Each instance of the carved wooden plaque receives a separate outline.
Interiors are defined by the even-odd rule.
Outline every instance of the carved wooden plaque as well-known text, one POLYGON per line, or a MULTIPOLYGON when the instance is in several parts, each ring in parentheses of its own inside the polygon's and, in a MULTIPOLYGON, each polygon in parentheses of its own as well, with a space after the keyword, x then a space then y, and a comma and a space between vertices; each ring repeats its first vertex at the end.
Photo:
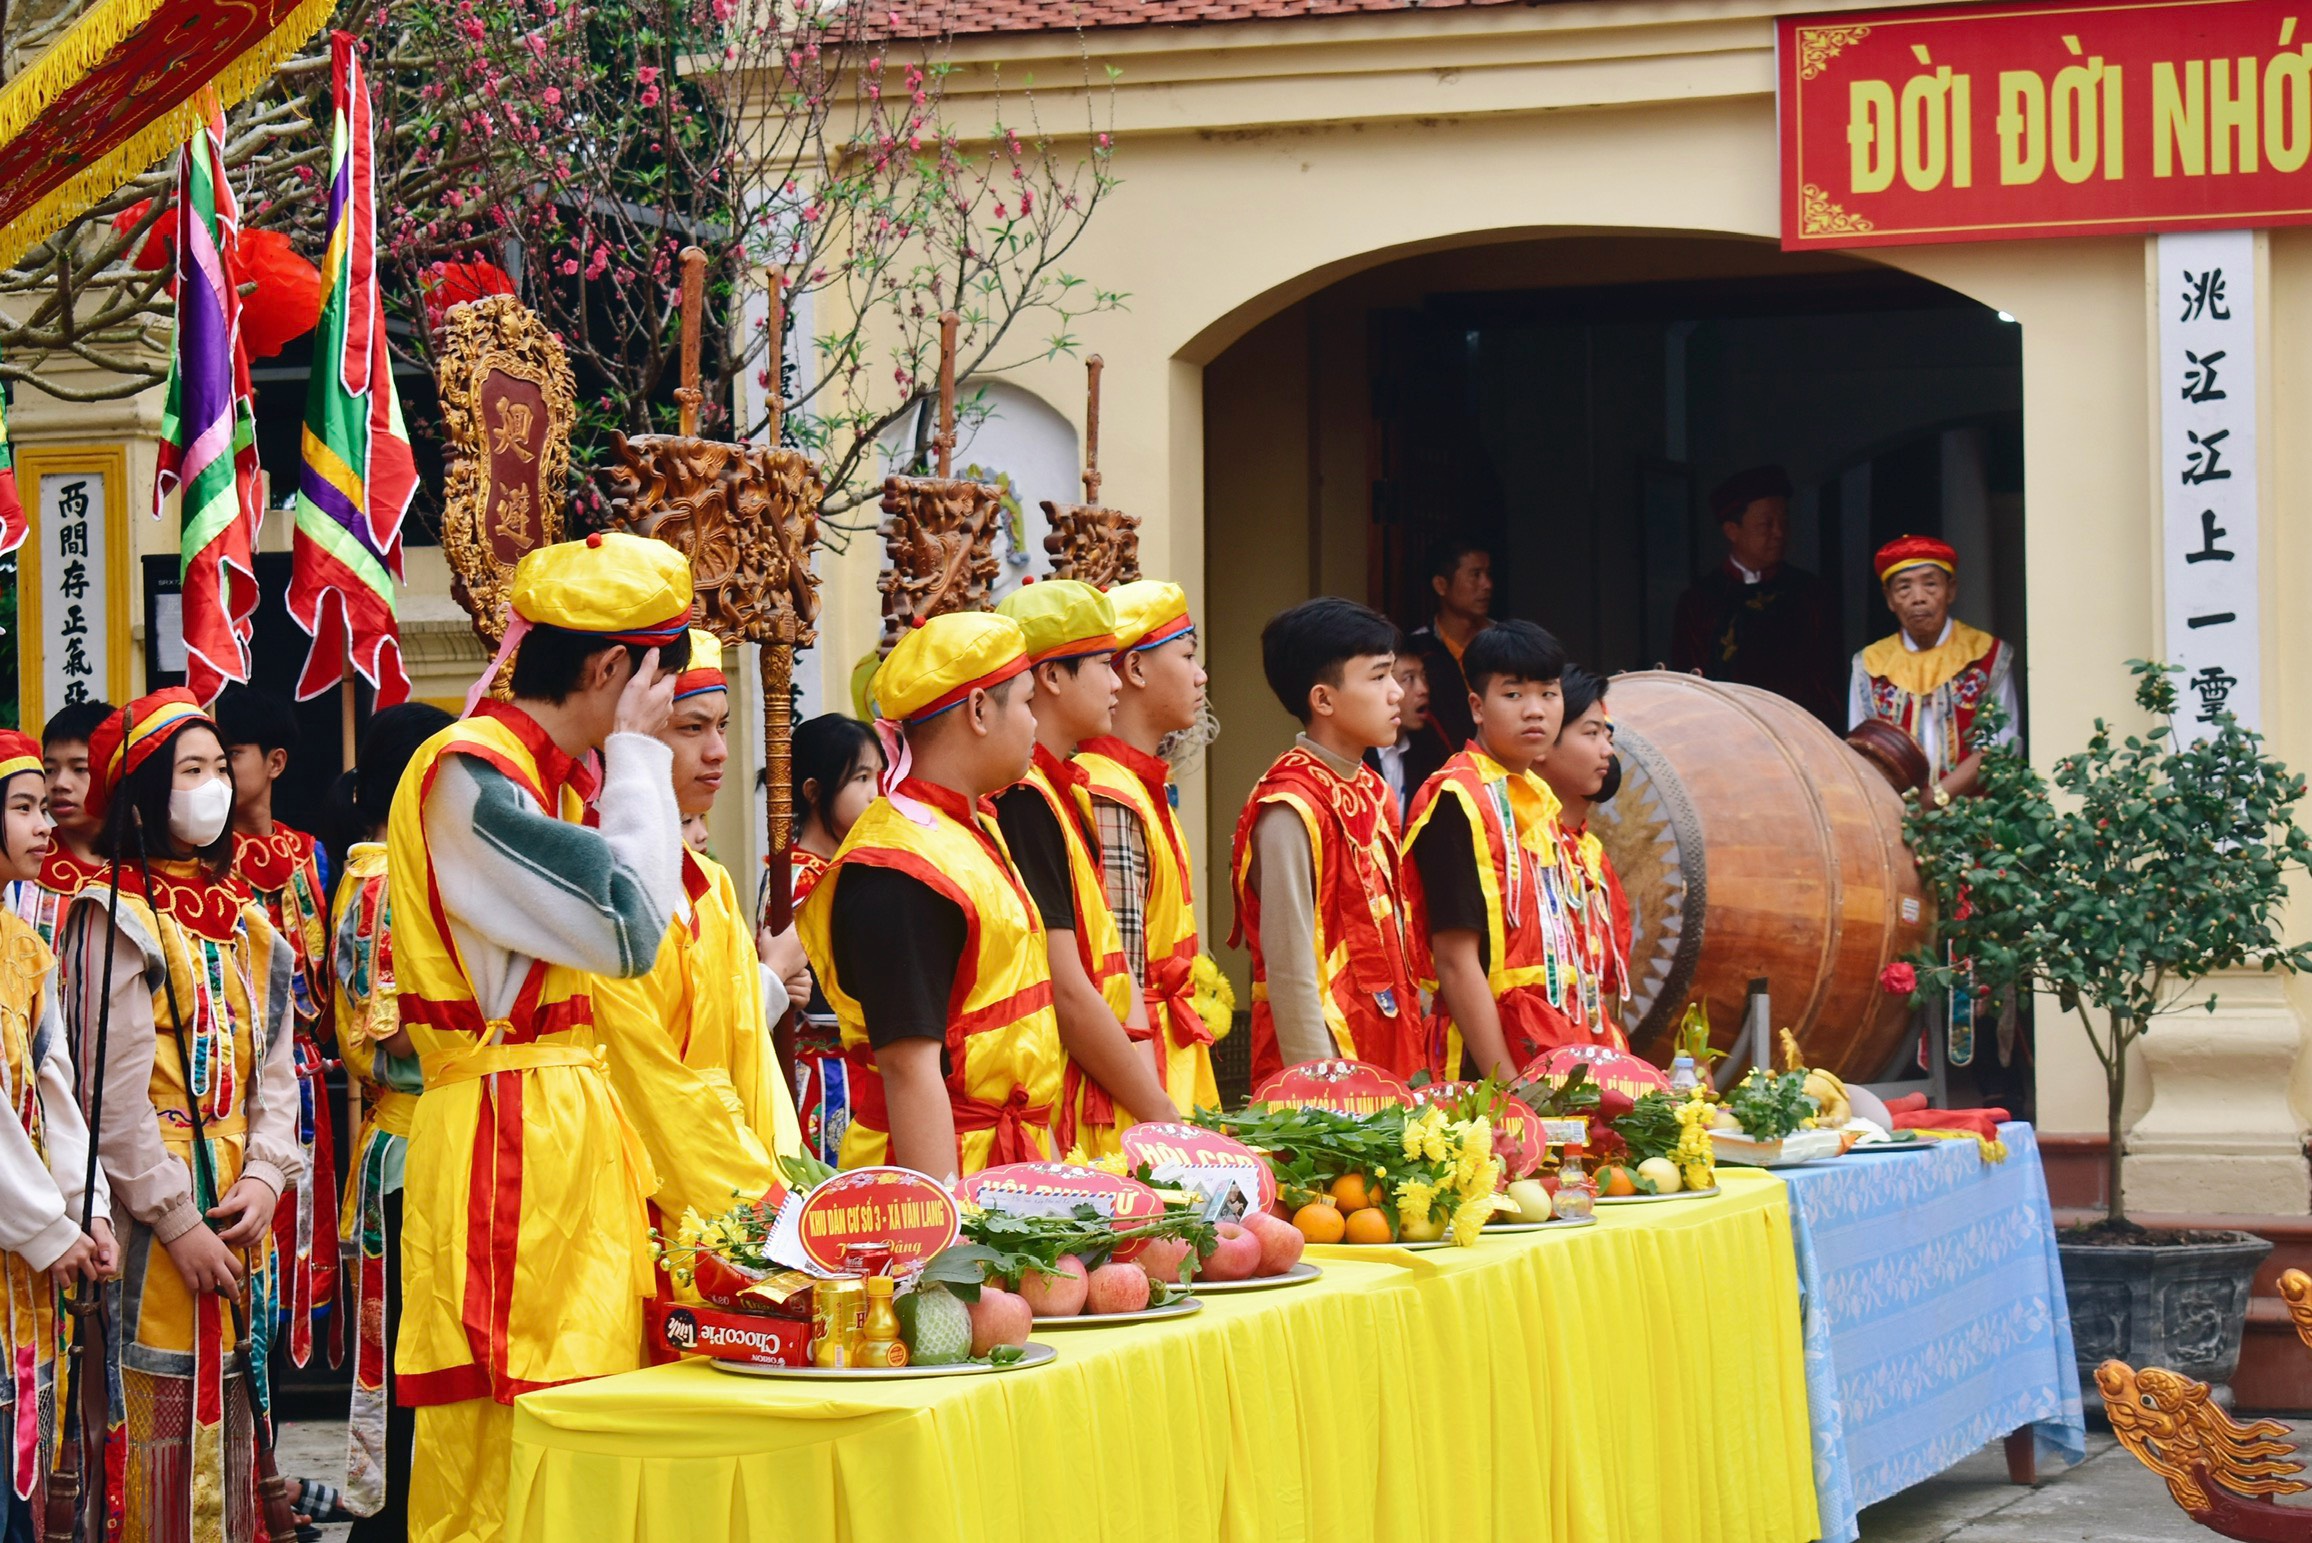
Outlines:
POLYGON ((991 589, 1000 567, 993 546, 1004 519, 1000 490, 992 485, 950 478, 891 478, 885 480, 881 506, 886 516, 880 528, 889 562, 876 581, 883 598, 882 648, 887 652, 914 622, 952 611, 991 609, 991 589))
POLYGON ((575 384, 562 347, 538 318, 511 296, 496 295, 450 308, 437 381, 449 450, 442 541, 453 575, 452 594, 472 617, 476 632, 493 648, 502 634, 512 572, 525 552, 563 539, 575 384))
POLYGON ((1139 580, 1141 574, 1137 555, 1139 518, 1123 511, 1094 505, 1059 503, 1047 499, 1040 504, 1053 528, 1043 541, 1052 562, 1051 577, 1079 580, 1102 589, 1139 580))
POLYGON ((824 484, 809 457, 794 449, 753 448, 677 435, 613 436, 615 462, 605 475, 613 524, 670 543, 689 559, 703 627, 726 642, 742 641, 804 647, 814 644, 819 582, 810 564, 824 484))

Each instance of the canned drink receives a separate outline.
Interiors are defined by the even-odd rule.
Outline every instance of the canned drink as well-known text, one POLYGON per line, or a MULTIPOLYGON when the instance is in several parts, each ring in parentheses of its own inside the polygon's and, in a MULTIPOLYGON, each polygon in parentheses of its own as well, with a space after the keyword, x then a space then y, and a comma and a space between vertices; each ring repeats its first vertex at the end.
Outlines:
POLYGON ((866 1300, 863 1282, 856 1276, 840 1276, 820 1280, 815 1287, 812 1362, 819 1368, 840 1368, 855 1365, 857 1350, 863 1332, 866 1300))
POLYGON ((844 1246, 844 1272, 861 1278, 890 1275, 894 1251, 890 1244, 855 1242, 844 1246))

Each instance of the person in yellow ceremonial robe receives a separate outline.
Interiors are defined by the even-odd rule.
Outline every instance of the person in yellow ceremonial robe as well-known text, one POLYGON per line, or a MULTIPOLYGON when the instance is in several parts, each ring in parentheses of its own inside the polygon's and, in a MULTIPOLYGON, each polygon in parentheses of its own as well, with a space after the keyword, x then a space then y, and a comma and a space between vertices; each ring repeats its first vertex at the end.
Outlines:
POLYGON ((641 1358, 643 1301, 653 1289, 644 1201, 657 1185, 606 1074, 589 998, 594 976, 635 976, 651 969, 681 896, 680 836, 667 748, 658 739, 687 650, 692 587, 686 561, 667 544, 619 533, 532 550, 516 565, 506 637, 465 718, 427 741, 412 758, 390 809, 387 844, 395 985, 423 1081, 405 1160, 402 1295, 395 1347, 396 1397, 417 1407, 409 1534, 420 1543, 500 1537, 509 1478, 513 1398, 525 1391, 636 1368, 641 1358), (509 658, 512 702, 477 700, 509 658))
POLYGON ((251 1402, 264 1403, 263 1388, 242 1388, 235 1331, 248 1333, 253 1375, 264 1378, 279 1299, 271 1227, 280 1196, 301 1177, 288 946, 230 876, 232 771, 214 724, 187 690, 172 687, 130 703, 93 732, 89 808, 103 813, 102 849, 115 858, 116 884, 84 887, 64 921, 74 1036, 84 1065, 103 1080, 98 1145, 121 1231, 124 1272, 108 1311, 125 1431, 124 1536, 164 1543, 246 1543, 258 1532, 251 1402))
POLYGON ((1071 758, 1078 743, 1110 734, 1118 686, 1110 658, 1117 650, 1115 611, 1105 595, 1088 584, 1065 579, 1025 584, 997 608, 1020 624, 1027 640, 1037 733, 1032 765, 1023 779, 996 796, 995 808, 1004 839, 1046 929, 1058 1028, 1069 1062, 1054 1127, 1055 1148, 1097 1157, 1120 1152, 1119 1127, 1134 1120, 1169 1121, 1180 1117, 1163 1084, 1161 1054, 1153 1045, 1145 999, 1109 907, 1090 811, 1083 800, 1088 778, 1071 758))
POLYGON ((1143 579, 1107 591, 1116 616, 1118 696, 1113 712, 1113 732, 1083 741, 1075 761, 1085 776, 1079 794, 1097 830, 1106 893, 1129 965, 1141 980, 1149 1018, 1163 1048, 1165 1087, 1179 1109, 1218 1108, 1219 1095, 1212 1068, 1212 1030, 1197 1010, 1194 979, 1200 948, 1192 862, 1176 811, 1177 793, 1164 752, 1206 727, 1206 673, 1197 661, 1197 632, 1182 588, 1169 582, 1143 579))
POLYGON ((853 1099, 840 1164, 847 1169, 891 1161, 942 1178, 1014 1161, 1048 1158, 1065 1063, 1054 1012, 1047 940, 1039 914, 1014 866, 985 800, 1027 774, 1036 736, 1025 634, 1011 618, 985 613, 952 613, 921 622, 899 639, 870 687, 888 754, 883 793, 858 820, 800 914, 801 934, 814 971, 841 1024, 853 1099))
MULTIPOLYGON (((55 986, 55 958, 29 921, 0 911, 0 1095, 7 1103, 0 1120, 0 1288, 6 1296, 0 1331, 7 1369, 0 1381, 0 1418, 10 1434, 0 1466, 8 1481, 0 1496, 0 1537, 31 1540, 42 1523, 45 1481, 55 1452, 60 1287, 96 1288, 118 1265, 101 1167, 90 1192, 87 1130, 75 1095, 73 1062, 55 986), (81 1231, 85 1198, 89 1231, 81 1231)), ((0 730, 0 879, 34 884, 52 843, 40 746, 18 730, 0 730)))
POLYGON ((334 898, 330 928, 333 1016, 356 1126, 338 1216, 354 1344, 343 1507, 356 1515, 351 1543, 382 1543, 405 1535, 414 1415, 392 1399, 391 1358, 399 1288, 403 1183, 409 1134, 423 1083, 415 1048, 402 1026, 393 969, 386 830, 392 799, 409 762, 420 746, 454 721, 439 708, 414 701, 379 710, 365 728, 351 780, 351 805, 367 837, 349 847, 334 898))
POLYGON ((1930 537, 1903 536, 1881 548, 1874 560, 1886 601, 1899 623, 1897 631, 1856 653, 1850 674, 1849 728, 1875 718, 1908 734, 1923 751, 1933 791, 1942 798, 1974 792, 1982 752, 1973 741, 1975 718, 1985 704, 1994 701, 2005 715, 1996 742, 2011 746, 2019 742, 2020 706, 2016 691, 2016 651, 2012 645, 1956 619, 1951 613, 1958 595, 1957 553, 1950 545, 1930 537))
POLYGON ((46 855, 35 878, 9 885, 9 908, 33 925, 43 942, 56 949, 60 925, 67 907, 79 890, 102 875, 103 865, 95 849, 100 823, 87 812, 86 803, 91 778, 88 741, 94 729, 115 711, 111 703, 93 700, 66 705, 50 716, 41 738, 41 762, 46 782, 49 814, 54 825, 46 855))
MULTIPOLYGON (((654 966, 644 975, 595 983, 594 1016, 610 1052, 611 1078, 641 1135, 660 1185, 652 1200, 665 1233, 691 1208, 707 1218, 761 1198, 779 1185, 778 1158, 801 1155, 802 1142, 791 1093, 779 1075, 769 1029, 794 993, 807 989, 806 964, 793 932, 761 942, 728 872, 710 857, 687 846, 681 851, 682 897, 654 966), (784 976, 762 962, 767 951, 785 966, 784 976)), ((670 718, 658 737, 672 750, 672 786, 682 815, 702 818, 711 810, 728 758, 729 696, 717 638, 693 628, 688 664, 678 677, 670 718)))

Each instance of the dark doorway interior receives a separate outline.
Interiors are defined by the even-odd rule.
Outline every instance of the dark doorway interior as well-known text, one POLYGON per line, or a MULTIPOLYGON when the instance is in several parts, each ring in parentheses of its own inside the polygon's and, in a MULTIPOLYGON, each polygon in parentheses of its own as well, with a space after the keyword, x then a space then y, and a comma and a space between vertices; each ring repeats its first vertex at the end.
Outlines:
POLYGON ((1476 537, 1495 550, 1498 612, 1543 621, 1584 660, 1609 670, 1647 667, 1668 658, 1672 613, 1685 586, 1725 555, 1708 494, 1729 473, 1767 461, 1785 465, 1793 483, 1789 560, 1835 585, 1848 652, 1891 629, 1869 562, 1878 545, 1904 532, 1942 536, 1961 552, 1963 616, 2009 639, 2023 640, 2021 329, 1996 311, 1906 273, 1870 271, 1429 294, 1418 304, 1365 312, 1372 392, 1370 580, 1374 599, 1410 628, 1428 619, 1425 551, 1448 535, 1476 537))

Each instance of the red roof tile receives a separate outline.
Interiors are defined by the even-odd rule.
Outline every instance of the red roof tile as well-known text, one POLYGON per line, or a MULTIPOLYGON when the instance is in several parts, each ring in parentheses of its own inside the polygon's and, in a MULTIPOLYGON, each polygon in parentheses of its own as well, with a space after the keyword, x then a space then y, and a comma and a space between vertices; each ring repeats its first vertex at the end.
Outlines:
POLYGON ((887 30, 898 36, 919 37, 951 34, 959 36, 1081 29, 1087 30, 1317 16, 1437 10, 1515 3, 1519 0, 931 0, 895 0, 888 13, 896 24, 887 30))

